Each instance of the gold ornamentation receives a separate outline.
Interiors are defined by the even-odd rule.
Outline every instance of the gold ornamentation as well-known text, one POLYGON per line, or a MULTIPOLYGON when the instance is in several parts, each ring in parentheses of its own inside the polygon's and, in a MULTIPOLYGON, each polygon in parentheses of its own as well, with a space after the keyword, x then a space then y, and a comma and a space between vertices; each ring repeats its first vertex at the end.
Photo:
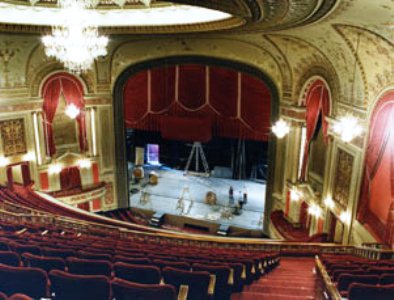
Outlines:
POLYGON ((341 149, 338 149, 335 177, 333 195, 334 200, 342 207, 346 208, 349 198, 350 186, 352 175, 354 159, 352 155, 341 149))
POLYGON ((27 149, 25 135, 25 128, 23 119, 16 119, 12 120, 0 121, 0 130, 3 146, 3 152, 5 157, 21 154, 27 153, 27 149))

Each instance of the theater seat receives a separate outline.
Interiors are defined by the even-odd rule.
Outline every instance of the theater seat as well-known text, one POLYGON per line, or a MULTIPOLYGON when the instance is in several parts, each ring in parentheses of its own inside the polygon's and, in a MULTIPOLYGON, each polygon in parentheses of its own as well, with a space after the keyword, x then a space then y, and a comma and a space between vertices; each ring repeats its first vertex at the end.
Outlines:
POLYGON ((52 270, 65 270, 65 262, 62 258, 54 257, 47 257, 39 256, 28 253, 23 253, 22 256, 23 260, 27 266, 32 267, 40 268, 48 272, 52 270))
POLYGON ((162 272, 163 277, 166 284, 173 285, 179 293, 180 286, 184 285, 188 286, 188 295, 187 300, 205 300, 209 299, 213 296, 214 292, 213 287, 214 281, 212 285, 211 277, 209 273, 204 271, 200 272, 194 272, 177 269, 169 267, 165 267, 162 272), (209 285, 211 281, 211 286, 209 285), (211 288, 209 291, 209 286, 211 288))
POLYGON ((116 300, 132 300, 136 299, 151 300, 176 300, 177 298, 175 288, 172 286, 167 284, 163 285, 155 284, 143 284, 131 282, 124 280, 116 278, 111 283, 112 285, 113 295, 116 300))
POLYGON ((147 258, 130 258, 122 256, 115 255, 113 259, 116 262, 123 262, 131 264, 146 265, 151 265, 151 260, 147 258))
POLYGON ((116 262, 113 267, 114 267, 115 277, 126 280, 143 284, 159 284, 161 280, 161 275, 160 270, 157 266, 134 265, 120 262, 116 262))
POLYGON ((338 279, 337 289, 338 289, 342 296, 346 296, 347 295, 349 286, 353 283, 362 283, 366 284, 375 285, 379 283, 379 276, 373 275, 355 275, 346 273, 342 274, 338 277, 338 279))
POLYGON ((21 260, 20 262, 20 258, 18 254, 10 251, 0 251, 0 264, 3 264, 16 267, 20 266, 21 260))
POLYGON ((112 256, 109 254, 99 253, 95 253, 84 251, 78 251, 77 254, 79 258, 86 259, 104 260, 112 261, 112 256))
POLYGON ((349 288, 348 293, 348 299, 351 300, 390 300, 394 299, 394 285, 377 286, 360 283, 352 283, 349 288))
POLYGON ((89 299, 100 300, 109 300, 111 296, 111 288, 109 279, 107 277, 99 275, 76 275, 57 270, 54 270, 49 273, 49 277, 51 282, 51 290, 55 295, 55 300, 85 300, 89 299))
POLYGON ((167 261, 163 260, 155 259, 154 261, 153 259, 153 264, 159 267, 161 270, 166 267, 170 267, 178 269, 186 270, 190 270, 190 264, 186 262, 167 261))
POLYGON ((18 293, 16 294, 15 294, 8 298, 7 300, 32 300, 34 299, 24 294, 18 293))
POLYGON ((7 295, 1 292, 0 293, 0 300, 7 300, 7 295))
POLYGON ((382 274, 380 277, 380 279, 379 284, 382 285, 389 285, 394 284, 394 274, 382 274))
POLYGON ((46 256, 63 258, 64 259, 75 256, 75 251, 71 250, 60 249, 45 247, 47 248, 42 248, 42 254, 46 256))
POLYGON ((0 251, 8 251, 10 250, 7 242, 3 241, 0 241, 0 251))
POLYGON ((214 297, 215 300, 229 300, 231 295, 233 282, 234 282, 233 275, 233 271, 230 267, 226 266, 220 266, 218 265, 214 266, 202 264, 193 264, 192 268, 194 272, 195 271, 206 271, 216 276, 215 290, 214 297))
POLYGON ((23 245, 15 243, 11 243, 10 246, 11 249, 21 255, 21 254, 26 252, 37 255, 41 255, 41 250, 39 247, 35 246, 23 245))
POLYGON ((102 275, 110 277, 112 271, 112 267, 111 263, 105 260, 100 260, 82 259, 71 257, 66 259, 68 270, 71 273, 82 275, 102 275))
POLYGON ((3 265, 0 265, 0 290, 9 296, 16 293, 22 293, 34 298, 45 298, 49 296, 48 289, 48 279, 47 274, 43 270, 36 268, 15 267, 3 265))

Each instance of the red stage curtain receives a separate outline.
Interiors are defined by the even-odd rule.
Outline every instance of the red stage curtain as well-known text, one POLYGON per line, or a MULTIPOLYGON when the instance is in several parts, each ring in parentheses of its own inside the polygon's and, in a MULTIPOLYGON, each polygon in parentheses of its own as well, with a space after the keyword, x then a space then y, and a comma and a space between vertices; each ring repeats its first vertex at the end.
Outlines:
POLYGON ((206 99, 206 67, 203 65, 196 65, 182 65, 178 67, 179 71, 178 88, 178 98, 179 102, 183 105, 186 110, 194 110, 199 108, 205 103, 206 99))
MULTIPOLYGON (((132 76, 127 82, 124 89, 124 113, 126 126, 130 128, 154 131, 161 131, 161 116, 169 116, 183 118, 192 118, 209 117, 212 122, 212 134, 216 136, 234 138, 258 140, 268 140, 270 125, 270 116, 271 96, 270 91, 264 82, 254 77, 226 68, 194 64, 188 64, 179 66, 167 66, 140 72, 132 76)), ((189 136, 186 140, 193 140, 195 136, 189 136)))
POLYGON ((61 190, 63 190, 81 187, 81 181, 80 172, 78 167, 70 167, 68 168, 64 168, 60 173, 60 182, 61 190))
POLYGON ((85 152, 88 146, 86 134, 85 114, 83 110, 84 108, 83 89, 82 85, 78 79, 71 75, 66 73, 59 73, 52 76, 44 83, 42 95, 44 99, 43 108, 43 118, 44 134, 46 142, 46 152, 48 156, 52 156, 56 153, 56 149, 54 140, 52 124, 54 119, 59 101, 60 94, 63 93, 67 104, 73 104, 81 110, 81 112, 77 119, 79 131, 79 137, 80 151, 85 152))
POLYGON ((329 116, 329 110, 330 104, 328 91, 326 87, 322 81, 318 80, 310 86, 306 99, 306 138, 304 150, 304 154, 302 162, 301 171, 301 179, 303 182, 306 178, 306 173, 308 161, 309 156, 310 144, 315 133, 317 128, 319 117, 321 117, 322 121, 322 127, 324 139, 327 144, 328 140, 328 136, 327 132, 328 128, 328 124, 324 117, 329 116))
POLYGON ((164 139, 169 139, 181 141, 197 141, 205 143, 210 141, 212 137, 212 126, 209 117, 191 118, 179 117, 163 116, 161 122, 161 134, 164 139), (179 129, 182 128, 182 130, 179 129))
MULTIPOLYGON (((386 217, 390 213, 387 210, 387 215, 383 217, 381 211, 377 217, 376 212, 381 210, 375 209, 377 205, 385 205, 386 208, 392 204, 387 201, 393 201, 394 197, 394 129, 394 91, 390 91, 383 96, 379 101, 374 111, 370 124, 370 129, 365 159, 365 163, 363 179, 361 190, 357 217, 360 222, 367 222, 379 237, 382 241, 385 236, 385 226, 387 222, 382 222, 382 218, 386 217), (385 189, 386 192, 392 195, 386 199, 385 204, 380 202, 382 199, 376 198, 379 193, 375 193, 377 189, 385 189), (386 183, 385 185, 377 183, 375 189, 374 178, 379 178, 384 175, 390 178, 384 178, 386 183), (381 170, 385 166, 389 168, 381 170), (387 174, 382 175, 380 171, 387 174), (372 208, 375 212, 371 211, 372 208)), ((386 240, 390 238, 386 237, 386 240)))

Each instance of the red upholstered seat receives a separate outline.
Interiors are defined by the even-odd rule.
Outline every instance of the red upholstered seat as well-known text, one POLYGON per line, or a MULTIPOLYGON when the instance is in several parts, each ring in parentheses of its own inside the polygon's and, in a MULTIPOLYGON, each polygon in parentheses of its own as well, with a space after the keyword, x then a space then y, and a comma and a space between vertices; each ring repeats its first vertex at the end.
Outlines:
POLYGON ((78 251, 77 254, 79 258, 88 259, 102 260, 106 260, 111 261, 112 259, 112 255, 103 253, 95 253, 84 251, 78 251))
POLYGON ((333 281, 337 282, 340 275, 343 274, 347 273, 352 274, 354 272, 358 273, 359 274, 363 272, 363 270, 358 268, 354 268, 356 269, 335 269, 332 273, 331 277, 333 281))
POLYGON ((4 241, 0 241, 0 251, 8 251, 10 250, 8 244, 8 242, 4 241))
POLYGON ((159 284, 161 279, 161 275, 159 267, 154 266, 138 265, 134 265, 121 262, 116 262, 113 267, 114 267, 115 277, 130 281, 139 283, 144 284, 159 284))
POLYGON ((377 274, 375 275, 388 274, 394 274, 394 267, 373 267, 368 269, 367 268, 367 273, 372 275, 377 274))
POLYGON ((117 262, 123 262, 131 264, 146 265, 151 265, 151 260, 147 258, 130 258, 122 256, 116 255, 113 260, 117 262))
POLYGON ((51 282, 51 290, 55 295, 56 300, 85 300, 89 299, 100 300, 109 300, 111 296, 111 288, 109 279, 107 277, 99 275, 76 275, 57 270, 54 270, 49 273, 49 277, 51 282))
POLYGON ((48 279, 47 275, 43 270, 36 268, 15 267, 3 265, 0 265, 0 290, 9 296, 15 293, 22 293, 34 298, 45 298, 49 296, 48 289, 48 279))
POLYGON ((69 273, 72 273, 82 275, 102 275, 110 277, 112 270, 112 264, 105 260, 98 260, 82 259, 71 257, 66 260, 69 273))
POLYGON ((348 299, 351 300, 390 300, 394 299, 394 285, 390 285, 378 286, 359 283, 352 283, 349 288, 348 293, 348 299))
POLYGON ((190 264, 186 262, 180 262, 161 260, 155 259, 154 261, 153 259, 153 264, 157 266, 161 269, 165 268, 166 267, 170 267, 178 269, 186 270, 190 270, 190 264))
POLYGON ((55 257, 59 257, 65 259, 68 257, 76 256, 75 255, 75 251, 73 250, 58 249, 54 248, 50 248, 46 247, 47 248, 42 248, 42 254, 46 256, 55 257))
POLYGON ((189 287, 188 296, 187 300, 204 300, 209 299, 208 289, 210 280, 210 274, 207 272, 194 272, 177 269, 169 267, 163 269, 162 273, 165 283, 172 285, 179 291, 180 285, 186 285, 189 287))
POLYGON ((112 287, 114 298, 117 300, 132 300, 136 299, 151 300, 176 300, 176 292, 173 286, 165 284, 166 285, 152 284, 142 284, 131 282, 117 278, 112 281, 112 287))
POLYGON ((16 267, 20 266, 20 258, 18 254, 10 251, 0 251, 0 264, 3 264, 16 267))
POLYGON ((380 279, 379 284, 382 285, 389 285, 394 284, 394 274, 382 274, 380 277, 380 279))
POLYGON ((22 245, 18 243, 11 243, 10 246, 11 249, 21 255, 21 254, 26 252, 37 255, 41 255, 41 250, 39 247, 35 246, 26 245, 22 245))
POLYGON ((233 279, 232 277, 230 283, 230 276, 231 270, 229 266, 211 265, 197 264, 193 264, 192 268, 194 272, 195 271, 206 271, 216 276, 215 290, 214 297, 215 300, 229 300, 231 295, 232 289, 233 279))
POLYGON ((1 292, 0 293, 0 300, 7 300, 7 295, 1 292))
POLYGON ((39 256, 28 253, 23 253, 22 256, 26 266, 40 268, 48 272, 52 270, 65 270, 65 262, 62 258, 54 257, 47 257, 39 256))
POLYGON ((7 300, 32 300, 34 299, 24 294, 18 293, 16 294, 15 294, 8 298, 7 300))
POLYGON ((337 288, 339 292, 343 295, 346 295, 349 287, 352 283, 362 283, 367 284, 374 285, 378 284, 379 280, 379 276, 373 275, 354 275, 346 273, 344 273, 340 275, 339 274, 337 288))

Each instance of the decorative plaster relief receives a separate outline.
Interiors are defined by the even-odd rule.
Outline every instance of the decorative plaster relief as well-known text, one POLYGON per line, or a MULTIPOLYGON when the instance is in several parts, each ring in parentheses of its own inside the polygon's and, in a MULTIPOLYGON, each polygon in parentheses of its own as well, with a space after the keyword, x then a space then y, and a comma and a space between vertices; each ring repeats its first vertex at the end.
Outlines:
POLYGON ((342 208, 346 208, 349 200, 350 192, 350 187, 353 169, 354 157, 350 154, 344 150, 340 148, 338 148, 336 163, 335 172, 335 176, 333 188, 333 198, 342 208))
POLYGON ((24 119, 15 119, 11 120, 0 121, 0 132, 2 140, 3 152, 4 156, 9 157, 7 156, 12 156, 20 154, 25 154, 27 151, 26 139, 25 134, 25 130, 24 119))

